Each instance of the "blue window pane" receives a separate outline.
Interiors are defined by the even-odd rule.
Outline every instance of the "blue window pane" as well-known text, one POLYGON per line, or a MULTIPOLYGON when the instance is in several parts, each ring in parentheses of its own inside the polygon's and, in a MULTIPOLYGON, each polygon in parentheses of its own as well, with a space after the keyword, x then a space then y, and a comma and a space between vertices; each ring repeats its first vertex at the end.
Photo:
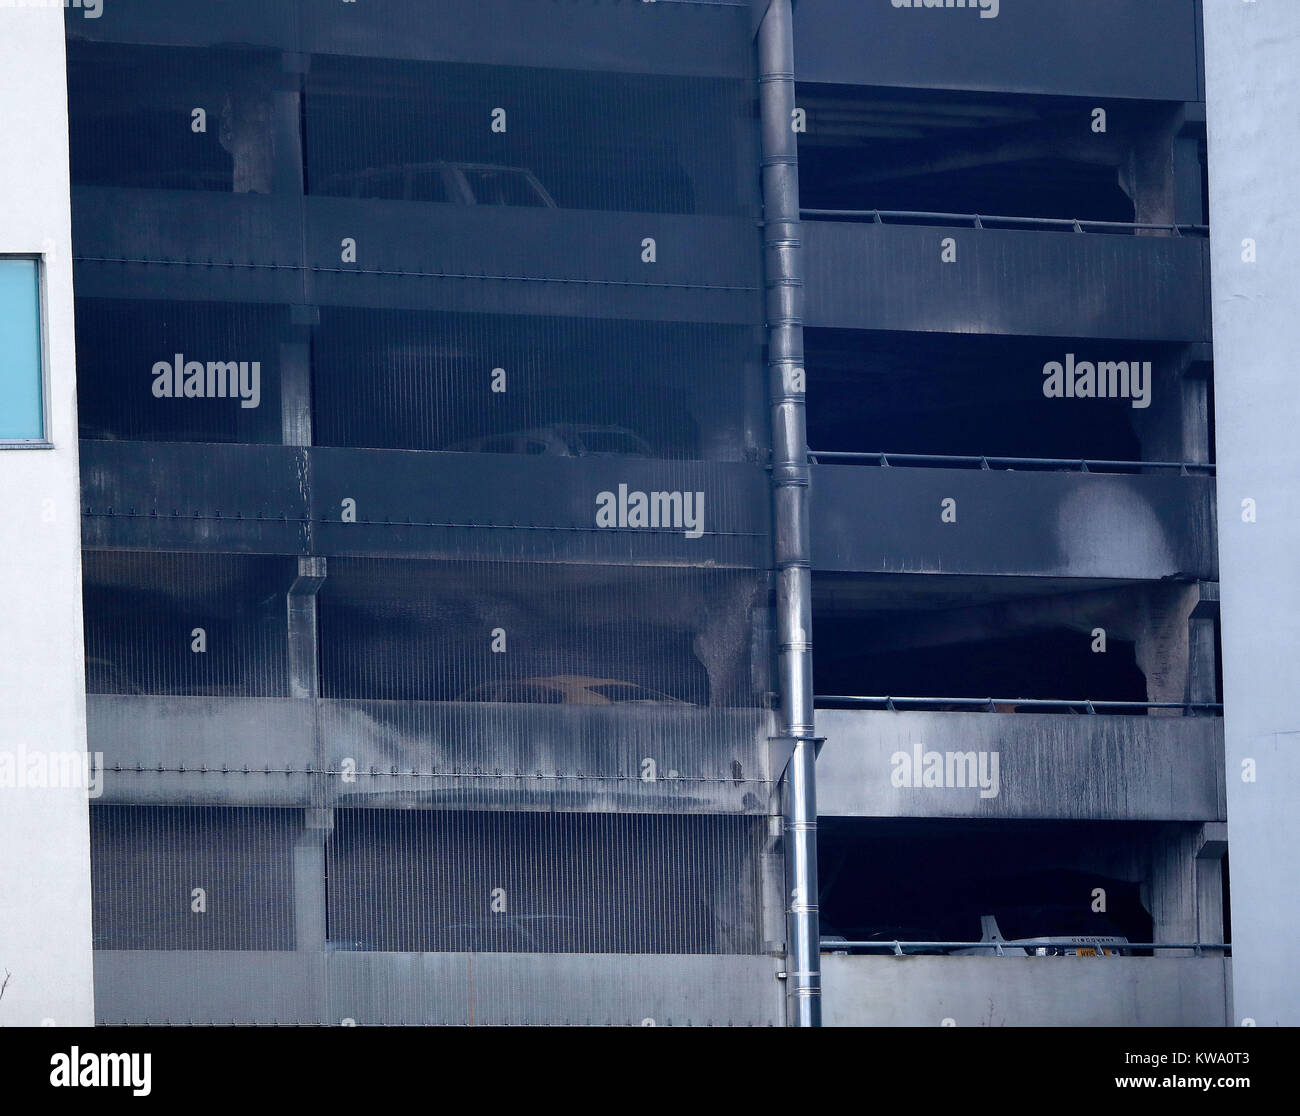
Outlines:
POLYGON ((0 259, 0 441, 19 440, 43 440, 44 434, 40 315, 36 260, 0 259))

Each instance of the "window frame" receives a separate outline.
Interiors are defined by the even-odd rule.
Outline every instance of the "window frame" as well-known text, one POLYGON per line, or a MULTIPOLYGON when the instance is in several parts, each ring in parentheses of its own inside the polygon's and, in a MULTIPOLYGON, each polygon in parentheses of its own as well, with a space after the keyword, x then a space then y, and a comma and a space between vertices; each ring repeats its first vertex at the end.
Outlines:
POLYGON ((40 405, 40 436, 33 438, 0 438, 0 450, 55 449, 51 428, 51 388, 48 370, 50 366, 49 353, 49 338, 47 324, 47 271, 45 255, 41 253, 0 251, 0 262, 13 260, 32 262, 35 268, 36 308, 38 337, 37 354, 39 365, 37 372, 40 381, 38 394, 40 405))

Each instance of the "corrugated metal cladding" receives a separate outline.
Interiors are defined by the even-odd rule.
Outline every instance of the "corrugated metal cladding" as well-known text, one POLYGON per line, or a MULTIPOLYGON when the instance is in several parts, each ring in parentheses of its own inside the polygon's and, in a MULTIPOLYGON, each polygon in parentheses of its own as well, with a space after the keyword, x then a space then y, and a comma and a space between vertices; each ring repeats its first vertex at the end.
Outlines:
MULTIPOLYGON (((761 951, 757 928, 762 822, 733 817, 339 809, 325 847, 330 869, 327 949, 365 952, 751 954, 761 951)), ((208 806, 104 806, 93 810, 95 946, 105 950, 293 950, 301 948, 295 928, 295 847, 303 837, 302 810, 208 806)))
POLYGON ((68 19, 90 742, 103 764, 92 816, 97 1013, 104 1022, 779 1023, 780 860, 772 854, 770 546, 755 81, 749 6, 740 3, 224 4, 218 9, 124 0, 107 20, 68 19))
MULTIPOLYGON (((555 422, 590 427, 585 436, 594 452, 623 450, 644 457, 695 460, 747 460, 757 455, 763 414, 760 387, 752 382, 762 351, 745 327, 712 323, 612 320, 331 306, 322 309, 310 334, 311 398, 315 445, 357 448, 474 451, 498 438, 503 453, 517 432, 536 429, 534 452, 543 444, 542 429, 555 422), (621 435, 601 427, 623 427, 621 435)), ((282 399, 300 353, 281 349, 292 329, 288 307, 257 303, 85 298, 78 303, 77 328, 83 378, 79 411, 82 438, 280 444, 283 424, 282 399), (178 351, 188 361, 234 357, 259 369, 240 380, 248 398, 159 396, 153 391, 155 362, 174 364, 178 351)))

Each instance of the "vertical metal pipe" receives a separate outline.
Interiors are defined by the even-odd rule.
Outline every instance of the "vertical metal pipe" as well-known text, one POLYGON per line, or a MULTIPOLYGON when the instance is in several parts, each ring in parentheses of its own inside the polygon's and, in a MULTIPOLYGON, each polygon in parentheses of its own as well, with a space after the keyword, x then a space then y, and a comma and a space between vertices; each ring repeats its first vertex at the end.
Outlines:
POLYGON ((809 480, 803 369, 803 301, 796 132, 793 127, 795 103, 791 0, 768 0, 758 31, 767 342, 773 442, 772 467, 774 554, 777 582, 778 671, 780 729, 794 746, 782 780, 786 877, 787 1023, 792 1026, 817 1027, 821 1022, 815 771, 816 748, 812 680, 810 546, 807 512, 809 480))

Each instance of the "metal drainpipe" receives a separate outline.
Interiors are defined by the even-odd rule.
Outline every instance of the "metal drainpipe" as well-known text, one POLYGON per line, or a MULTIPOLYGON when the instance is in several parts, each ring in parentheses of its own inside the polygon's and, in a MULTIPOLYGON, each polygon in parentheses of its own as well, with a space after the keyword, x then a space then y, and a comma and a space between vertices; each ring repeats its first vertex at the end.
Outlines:
POLYGON ((803 302, 796 133, 792 126, 795 104, 791 0, 768 0, 758 31, 767 338, 773 442, 772 464, 774 555, 777 578, 778 671, 780 694, 779 719, 782 736, 794 744, 782 781, 786 883, 786 1021, 790 1026, 819 1027, 821 1015, 815 775, 816 742, 813 707, 811 624, 811 565, 807 507, 810 477, 803 382, 803 302))

